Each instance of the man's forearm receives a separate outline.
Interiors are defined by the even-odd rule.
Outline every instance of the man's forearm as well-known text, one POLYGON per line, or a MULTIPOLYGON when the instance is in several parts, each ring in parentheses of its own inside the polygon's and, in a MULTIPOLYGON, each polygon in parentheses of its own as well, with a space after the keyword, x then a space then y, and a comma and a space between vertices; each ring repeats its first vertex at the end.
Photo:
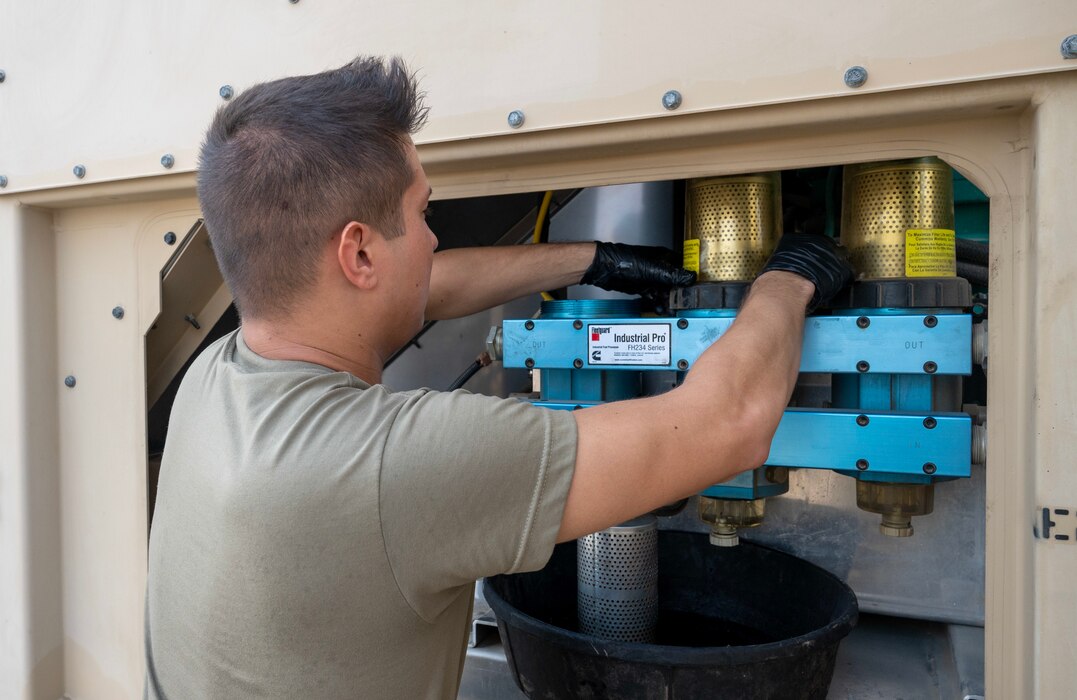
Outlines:
POLYGON ((578 283, 594 257, 594 243, 571 243, 516 246, 496 246, 453 249, 435 254, 434 258, 426 316, 429 321, 466 316, 527 295, 578 283))

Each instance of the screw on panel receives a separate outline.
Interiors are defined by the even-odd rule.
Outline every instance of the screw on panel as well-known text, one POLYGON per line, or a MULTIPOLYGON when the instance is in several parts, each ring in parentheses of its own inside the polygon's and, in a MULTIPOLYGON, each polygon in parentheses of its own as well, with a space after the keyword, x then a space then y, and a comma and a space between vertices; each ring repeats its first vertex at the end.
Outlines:
POLYGON ((78 178, 81 179, 86 175, 86 169, 84 165, 79 164, 79 165, 74 166, 72 173, 78 178))
POLYGON ((938 322, 937 316, 932 315, 924 317, 923 321, 924 325, 928 328, 933 328, 937 326, 938 322))
POLYGON ((863 66, 854 66, 847 69, 844 74, 844 81, 847 86, 851 88, 858 88, 864 85, 868 78, 868 72, 863 66))
POLYGON ((923 470, 925 474, 933 474, 938 470, 935 464, 928 462, 923 465, 923 470))
POLYGON ((577 330, 578 330, 582 329, 583 323, 582 325, 582 321, 577 319, 578 320, 574 320, 573 324, 573 328, 577 330))
POLYGON ((1065 59, 1077 59, 1077 34, 1067 36, 1061 43, 1060 48, 1061 55, 1065 59))
POLYGON ((869 462, 865 459, 858 459, 856 462, 856 468, 861 471, 866 471, 869 467, 869 462))
POLYGON ((924 372, 929 374, 933 374, 938 370, 937 364, 933 361, 926 361, 923 366, 924 372))
POLYGON ((665 109, 670 111, 675 110, 682 104, 683 98, 680 92, 676 90, 668 90, 662 97, 662 104, 665 109))
POLYGON ((64 381, 65 387, 72 388, 76 386, 76 379, 73 375, 69 375, 65 377, 64 381))
POLYGON ((219 88, 219 95, 222 99, 226 100, 230 100, 234 95, 234 88, 230 85, 226 84, 219 88))
POLYGON ((170 231, 163 235, 163 239, 166 244, 171 246, 175 244, 177 240, 176 234, 170 231))
POLYGON ((681 318, 683 319, 679 319, 677 323, 677 327, 682 330, 687 328, 689 324, 688 320, 681 318))
POLYGON ((857 416, 856 421, 857 425, 863 427, 868 425, 870 421, 869 417, 862 414, 857 416))
POLYGON ((514 110, 508 114, 507 120, 508 124, 512 129, 520 128, 523 124, 525 120, 525 116, 523 112, 519 110, 514 110))
POLYGON ((175 163, 175 159, 173 155, 166 153, 161 157, 160 161, 162 166, 167 169, 171 169, 175 163))
POLYGON ((535 325, 533 321, 531 320, 527 320, 524 324, 525 329, 529 331, 534 329, 535 325))
POLYGON ((677 364, 678 369, 682 371, 687 370, 689 365, 688 361, 684 359, 680 359, 677 364))
POLYGON ((3 83, 6 78, 6 73, 4 70, 0 70, 0 83, 3 83))
POLYGON ((866 361, 860 360, 862 361, 857 362, 856 367, 857 371, 861 373, 865 373, 869 371, 871 365, 866 361))
POLYGON ((578 358, 574 359, 573 364, 574 368, 579 369, 583 368, 583 363, 582 359, 578 358))
POLYGON ((926 429, 934 429, 937 425, 937 420, 932 417, 927 417, 923 420, 923 424, 926 429))
POLYGON ((535 361, 531 358, 526 358, 524 363, 526 368, 530 369, 534 367, 535 365, 535 361))
POLYGON ((7 184, 8 184, 8 180, 7 176, 1 175, 0 176, 0 188, 6 188, 7 184))
POLYGON ((112 309, 112 315, 115 319, 119 320, 124 318, 125 312, 124 308, 121 306, 117 306, 112 309))
POLYGON ((858 328, 865 329, 869 327, 871 322, 869 318, 865 316, 862 316, 857 319, 856 323, 858 328))

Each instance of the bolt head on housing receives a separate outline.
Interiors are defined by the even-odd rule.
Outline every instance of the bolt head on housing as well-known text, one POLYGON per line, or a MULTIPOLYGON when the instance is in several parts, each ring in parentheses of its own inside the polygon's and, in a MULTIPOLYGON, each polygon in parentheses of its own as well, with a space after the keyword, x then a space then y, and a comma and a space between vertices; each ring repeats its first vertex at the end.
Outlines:
POLYGON ((1064 59, 1077 59, 1077 34, 1072 34, 1063 39, 1060 46, 1060 53, 1064 59))
POLYGON ((676 90, 668 90, 662 97, 662 104, 665 109, 669 111, 676 110, 682 104, 683 98, 680 92, 676 90))
POLYGON ((520 128, 523 124, 525 120, 525 114, 520 110, 514 110, 507 116, 507 122, 510 127, 514 129, 520 128))
POLYGON ((859 66, 852 66, 845 71, 843 79, 845 84, 851 88, 858 88, 864 85, 868 78, 868 73, 865 67, 859 66))
POLYGON ((175 159, 173 155, 166 153, 161 157, 160 161, 162 166, 166 169, 171 169, 175 163, 175 159))
POLYGON ((75 176, 80 179, 84 178, 86 174, 86 169, 84 165, 79 164, 79 165, 74 166, 72 171, 75 176))

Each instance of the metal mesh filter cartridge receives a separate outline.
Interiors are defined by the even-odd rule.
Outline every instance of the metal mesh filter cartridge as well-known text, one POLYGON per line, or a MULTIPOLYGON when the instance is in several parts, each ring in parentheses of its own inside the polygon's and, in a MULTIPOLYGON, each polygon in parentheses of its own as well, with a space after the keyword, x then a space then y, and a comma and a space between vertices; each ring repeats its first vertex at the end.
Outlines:
POLYGON ((780 172, 689 180, 687 188, 686 227, 685 241, 698 240, 698 282, 751 281, 756 277, 775 248, 782 231, 781 186, 780 172))
POLYGON ((657 618, 657 520, 649 514, 578 540, 578 604, 579 628, 581 632, 612 640, 648 643, 653 642, 657 618))

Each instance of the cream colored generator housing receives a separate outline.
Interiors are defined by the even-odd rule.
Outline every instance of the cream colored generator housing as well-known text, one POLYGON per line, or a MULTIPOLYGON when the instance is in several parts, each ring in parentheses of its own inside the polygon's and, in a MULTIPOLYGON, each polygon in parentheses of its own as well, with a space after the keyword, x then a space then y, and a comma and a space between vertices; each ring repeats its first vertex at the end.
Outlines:
POLYGON ((201 136, 216 107, 254 82, 337 67, 358 54, 401 55, 419 72, 432 109, 429 124, 415 139, 438 201, 938 156, 989 200, 989 299, 986 466, 973 474, 984 494, 976 510, 983 534, 971 556, 982 558, 982 619, 964 621, 983 630, 983 685, 992 700, 1073 698, 1077 692, 1077 353, 1077 8, 1071 0, 956 2, 922 0, 800 3, 586 2, 354 3, 343 0, 272 0, 60 3, 4 3, 0 28, 0 698, 110 700, 142 697, 143 594, 154 476, 146 416, 231 302, 200 228, 194 175, 201 136))

